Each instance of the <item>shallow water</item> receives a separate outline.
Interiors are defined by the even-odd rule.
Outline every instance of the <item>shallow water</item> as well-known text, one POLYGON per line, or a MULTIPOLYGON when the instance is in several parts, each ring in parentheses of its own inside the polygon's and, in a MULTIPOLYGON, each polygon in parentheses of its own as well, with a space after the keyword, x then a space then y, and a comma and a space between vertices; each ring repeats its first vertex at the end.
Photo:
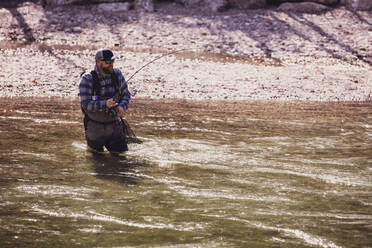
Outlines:
POLYGON ((81 120, 82 116, 76 100, 26 99, 2 99, 0 110, 0 239, 1 247, 301 247, 372 247, 372 103, 301 103, 285 104, 258 102, 202 102, 137 100, 133 102, 127 118, 139 137, 145 142, 141 145, 130 145, 130 151, 117 159, 109 155, 95 156, 87 152, 81 120))

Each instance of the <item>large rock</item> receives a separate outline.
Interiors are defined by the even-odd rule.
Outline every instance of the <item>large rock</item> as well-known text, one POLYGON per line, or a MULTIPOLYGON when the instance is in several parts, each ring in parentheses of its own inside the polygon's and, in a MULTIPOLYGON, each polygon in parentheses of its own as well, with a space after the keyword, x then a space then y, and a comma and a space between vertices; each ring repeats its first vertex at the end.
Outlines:
POLYGON ((204 0, 207 8, 214 12, 222 11, 226 9, 227 8, 229 4, 228 0, 204 0))
POLYGON ((64 5, 81 4, 98 3, 104 3, 121 2, 125 2, 122 0, 40 0, 46 5, 64 5))
POLYGON ((80 2, 82 1, 76 0, 43 0, 43 3, 47 5, 66 5, 75 4, 80 2))
POLYGON ((325 11, 329 9, 327 6, 320 4, 312 2, 301 2, 297 3, 293 2, 288 2, 281 4, 278 8, 278 10, 285 11, 290 11, 308 13, 317 13, 325 11))
POLYGON ((241 9, 247 9, 264 8, 266 5, 266 0, 230 0, 230 4, 234 7, 241 9))
POLYGON ((198 7, 202 5, 204 1, 202 0, 176 0, 174 1, 182 4, 186 7, 198 7))
POLYGON ((372 8, 372 0, 340 0, 341 2, 341 4, 345 5, 353 9, 358 10, 371 10, 372 8))
POLYGON ((143 10, 147 12, 154 12, 154 5, 153 0, 134 0, 134 6, 136 10, 143 10))
MULTIPOLYGON (((318 5, 311 5, 314 3, 330 6, 338 4, 344 5, 356 10, 368 10, 372 9, 372 0, 174 0, 174 1, 182 4, 186 7, 193 8, 201 8, 213 11, 214 12, 223 10, 230 6, 241 9, 245 9, 264 8, 268 3, 277 5, 281 4, 281 10, 291 10, 303 12, 316 12, 323 11, 325 7, 318 5)), ((45 5, 65 5, 78 4, 101 3, 128 2, 134 3, 135 8, 151 12, 154 11, 154 0, 39 0, 45 5)), ((12 2, 17 0, 8 0, 12 2)))
POLYGON ((128 2, 120 2, 116 3, 102 3, 98 5, 98 9, 102 10, 106 12, 111 12, 109 11, 116 12, 125 12, 129 10, 131 6, 132 5, 128 2))
POLYGON ((333 5, 338 4, 340 0, 266 0, 269 2, 273 4, 281 4, 287 2, 297 2, 295 3, 304 2, 313 2, 326 5, 333 5))
POLYGON ((313 2, 325 5, 334 5, 339 3, 339 0, 312 0, 309 2, 313 2))
POLYGON ((81 4, 102 3, 99 5, 106 9, 110 9, 114 11, 126 11, 128 7, 129 2, 133 2, 135 9, 139 10, 143 10, 149 12, 153 12, 154 10, 154 5, 153 0, 42 0, 45 5, 64 5, 81 4), (108 4, 113 3, 117 3, 119 2, 128 2, 124 5, 118 5, 116 6, 120 8, 116 10, 114 5, 111 6, 108 4))
POLYGON ((174 1, 183 4, 185 7, 190 8, 199 8, 210 11, 215 12, 222 11, 226 9, 229 5, 229 1, 227 0, 176 0, 174 1))

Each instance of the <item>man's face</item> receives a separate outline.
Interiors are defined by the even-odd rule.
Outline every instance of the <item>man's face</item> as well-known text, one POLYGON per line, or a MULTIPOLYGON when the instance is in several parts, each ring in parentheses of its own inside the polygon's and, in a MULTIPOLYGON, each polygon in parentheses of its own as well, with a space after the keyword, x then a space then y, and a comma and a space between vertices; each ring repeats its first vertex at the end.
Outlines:
POLYGON ((113 66, 114 60, 110 60, 112 61, 97 61, 97 66, 99 70, 105 74, 109 74, 113 73, 113 66))

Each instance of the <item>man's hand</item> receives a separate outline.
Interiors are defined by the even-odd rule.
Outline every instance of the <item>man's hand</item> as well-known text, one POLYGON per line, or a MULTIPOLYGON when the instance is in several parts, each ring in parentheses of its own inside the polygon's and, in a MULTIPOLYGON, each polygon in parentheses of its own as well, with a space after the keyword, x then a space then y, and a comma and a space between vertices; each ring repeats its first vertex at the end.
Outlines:
POLYGON ((118 117, 123 117, 125 112, 124 108, 120 106, 119 106, 116 108, 117 114, 118 117))
POLYGON ((117 103, 111 98, 107 100, 106 103, 106 107, 108 108, 112 108, 117 106, 119 104, 117 103))

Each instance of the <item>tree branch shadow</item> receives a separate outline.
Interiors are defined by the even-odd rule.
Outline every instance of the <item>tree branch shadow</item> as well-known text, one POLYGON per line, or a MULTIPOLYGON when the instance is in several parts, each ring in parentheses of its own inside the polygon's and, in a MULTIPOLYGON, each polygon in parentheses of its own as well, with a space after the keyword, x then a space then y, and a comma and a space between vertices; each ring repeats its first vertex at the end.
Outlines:
MULTIPOLYGON (((205 19, 214 20, 214 15, 210 13, 205 15, 194 10, 176 11, 170 14, 178 18, 178 20, 166 18, 166 12, 158 14, 156 12, 152 14, 162 21, 185 28, 206 28, 211 35, 216 37, 216 43, 208 44, 214 48, 201 47, 199 51, 207 53, 211 51, 217 51, 213 53, 230 54, 234 49, 234 44, 241 42, 234 37, 229 36, 226 32, 239 31, 252 41, 255 51, 260 51, 264 58, 273 59, 277 59, 276 64, 280 64, 280 58, 272 58, 276 48, 272 44, 273 41, 280 42, 279 37, 285 42, 290 32, 301 39, 298 44, 293 45, 300 45, 304 41, 311 43, 318 49, 325 52, 333 58, 350 63, 350 58, 346 58, 345 55, 339 54, 331 47, 334 46, 357 58, 359 60, 369 65, 372 65, 372 58, 368 55, 364 55, 360 53, 359 49, 346 44, 339 38, 327 32, 319 25, 312 21, 304 15, 300 13, 287 12, 287 16, 303 27, 311 28, 318 35, 327 39, 331 46, 323 46, 309 34, 299 28, 294 27, 288 22, 279 18, 276 10, 264 9, 259 10, 238 12, 243 25, 233 25, 233 27, 227 26, 223 21, 221 25, 214 26, 209 23, 202 23, 205 19), (188 24, 179 20, 184 17, 192 17, 198 24, 188 24), (277 25, 285 28, 287 32, 281 33, 270 28, 270 25, 277 25)), ((129 17, 135 17, 138 21, 142 16, 132 11, 125 13, 108 13, 100 12, 97 5, 83 6, 75 6, 47 7, 44 12, 49 24, 57 24, 58 30, 62 30, 73 27, 75 25, 83 29, 93 30, 95 34, 99 33, 99 24, 106 26, 114 36, 116 42, 115 46, 122 48, 128 34, 124 32, 117 32, 114 27, 116 24, 123 25, 130 24, 137 21, 132 21, 129 17), (61 12, 67 12, 68 19, 62 19, 67 16, 58 15, 59 10, 61 12), (84 12, 84 19, 72 18, 75 16, 81 16, 82 11, 84 12)), ((9 8, 9 10, 17 21, 29 43, 35 42, 36 38, 20 12, 15 8, 9 8)), ((372 25, 369 21, 356 11, 348 10, 355 16, 356 20, 365 24, 372 25)), ((162 50, 161 44, 151 43, 146 43, 150 51, 162 50)), ((61 60, 53 51, 53 48, 41 44, 40 49, 45 50, 53 56, 61 60)), ((144 32, 148 31, 153 33, 152 36, 156 35, 152 29, 151 22, 144 28, 144 32)), ((242 55, 247 59, 256 55, 248 52, 242 55)), ((300 49, 290 52, 301 53, 300 49)), ((67 61, 71 64, 75 61, 67 61)), ((82 70, 83 68, 74 64, 82 70)), ((194 47, 199 47, 196 43, 194 47)))
POLYGON ((372 26, 372 23, 367 20, 358 13, 359 12, 355 10, 350 8, 348 8, 346 9, 350 12, 361 22, 369 25, 372 26))
MULTIPOLYGON (((367 59, 356 50, 354 49, 350 46, 341 42, 335 37, 332 34, 328 33, 322 28, 318 25, 311 21, 307 19, 304 15, 300 14, 288 13, 288 15, 299 23, 300 23, 305 26, 309 27, 319 34, 321 36, 326 38, 332 45, 337 46, 341 48, 345 51, 351 55, 356 56, 359 60, 372 66, 372 60, 367 59)), ((326 52, 331 56, 336 59, 342 60, 346 62, 351 62, 347 60, 344 57, 337 54, 332 49, 324 47, 320 47, 320 49, 326 52)), ((310 40, 312 39, 304 34, 301 37, 303 38, 312 41, 310 40)), ((298 31, 297 34, 299 34, 298 31)))
POLYGON ((78 68, 81 70, 85 70, 85 68, 76 64, 72 59, 67 59, 63 57, 59 56, 53 51, 54 49, 50 46, 41 43, 37 43, 36 40, 37 37, 34 36, 32 28, 28 25, 25 19, 18 9, 24 2, 39 2, 36 0, 32 1, 20 0, 15 0, 15 1, 7 3, 7 4, 2 3, 2 6, 6 8, 17 21, 18 25, 22 31, 25 37, 26 41, 27 42, 19 45, 22 46, 33 44, 32 45, 37 47, 39 51, 46 52, 52 56, 53 56, 64 65, 67 60, 67 62, 76 65, 74 66, 78 68))
POLYGON ((33 34, 33 32, 32 30, 25 20, 22 14, 18 11, 16 7, 14 8, 8 8, 8 10, 17 21, 19 26, 22 30, 24 35, 27 42, 31 43, 35 41, 36 40, 33 34))

